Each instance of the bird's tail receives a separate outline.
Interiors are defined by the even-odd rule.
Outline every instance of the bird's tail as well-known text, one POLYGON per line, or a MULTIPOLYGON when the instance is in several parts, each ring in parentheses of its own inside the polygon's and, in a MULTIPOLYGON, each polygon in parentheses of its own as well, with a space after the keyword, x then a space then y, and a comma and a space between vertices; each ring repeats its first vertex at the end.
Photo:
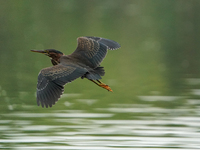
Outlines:
POLYGON ((100 76, 104 76, 105 74, 105 72, 104 67, 98 67, 94 69, 94 72, 100 75, 100 76))
POLYGON ((84 77, 85 77, 91 80, 97 80, 102 78, 100 77, 105 75, 105 71, 104 71, 103 67, 98 67, 96 68, 95 69, 90 71, 87 73, 86 73, 84 77))

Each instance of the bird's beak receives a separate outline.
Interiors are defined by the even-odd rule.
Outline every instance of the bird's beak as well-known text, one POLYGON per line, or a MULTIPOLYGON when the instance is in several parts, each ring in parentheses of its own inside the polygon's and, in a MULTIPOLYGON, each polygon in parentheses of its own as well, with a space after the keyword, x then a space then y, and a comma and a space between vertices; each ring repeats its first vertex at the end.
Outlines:
POLYGON ((32 52, 43 53, 41 54, 46 54, 49 53, 45 50, 31 50, 32 52))

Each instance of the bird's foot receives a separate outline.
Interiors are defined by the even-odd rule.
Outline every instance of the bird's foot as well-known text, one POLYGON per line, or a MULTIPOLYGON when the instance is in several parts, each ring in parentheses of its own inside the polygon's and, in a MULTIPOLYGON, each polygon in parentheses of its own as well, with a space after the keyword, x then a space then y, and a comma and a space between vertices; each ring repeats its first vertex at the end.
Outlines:
POLYGON ((113 92, 111 88, 110 87, 99 80, 96 80, 99 82, 95 82, 94 80, 90 80, 99 86, 109 91, 113 92))
POLYGON ((113 92, 111 88, 107 85, 103 83, 100 83, 99 86, 109 91, 113 92))

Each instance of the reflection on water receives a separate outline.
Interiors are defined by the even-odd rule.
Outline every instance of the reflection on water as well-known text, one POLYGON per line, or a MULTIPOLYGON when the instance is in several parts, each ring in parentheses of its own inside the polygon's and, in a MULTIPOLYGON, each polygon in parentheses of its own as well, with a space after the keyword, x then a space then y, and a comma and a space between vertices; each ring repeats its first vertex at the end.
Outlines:
MULTIPOLYGON (((101 149, 110 150, 125 149, 129 150, 135 148, 144 150, 157 149, 155 150, 178 149, 190 150, 193 149, 199 149, 200 145, 199 141, 200 137, 200 110, 198 106, 191 108, 186 105, 182 107, 174 109, 170 109, 158 107, 154 107, 149 104, 119 104, 115 103, 106 108, 96 108, 90 112, 86 110, 60 110, 52 111, 49 113, 32 113, 28 111, 3 114, 1 115, 7 119, 0 120, 0 132, 3 138, 0 141, 0 148, 8 148, 16 150, 25 149, 37 150, 42 149, 74 149, 78 150, 85 149, 101 149), (125 116, 119 119, 117 119, 121 115, 125 116), (46 120, 49 123, 47 124, 42 121, 46 120)), ((172 100, 181 99, 179 97, 155 97, 154 101, 172 100)), ((91 105, 91 101, 94 103, 99 100, 78 99, 77 101, 91 105)), ((143 100, 152 100, 152 96, 139 96, 143 100)), ((186 104, 190 104, 192 100, 187 100, 186 104)))

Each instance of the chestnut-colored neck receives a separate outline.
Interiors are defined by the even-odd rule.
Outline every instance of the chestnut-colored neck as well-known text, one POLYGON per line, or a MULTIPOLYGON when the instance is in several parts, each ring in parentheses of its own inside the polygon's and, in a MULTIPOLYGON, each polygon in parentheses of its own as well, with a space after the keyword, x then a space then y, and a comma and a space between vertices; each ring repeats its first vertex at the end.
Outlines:
POLYGON ((63 54, 57 53, 51 52, 53 53, 49 53, 49 57, 51 58, 51 61, 53 65, 58 65, 60 62, 60 57, 64 55, 63 54))

